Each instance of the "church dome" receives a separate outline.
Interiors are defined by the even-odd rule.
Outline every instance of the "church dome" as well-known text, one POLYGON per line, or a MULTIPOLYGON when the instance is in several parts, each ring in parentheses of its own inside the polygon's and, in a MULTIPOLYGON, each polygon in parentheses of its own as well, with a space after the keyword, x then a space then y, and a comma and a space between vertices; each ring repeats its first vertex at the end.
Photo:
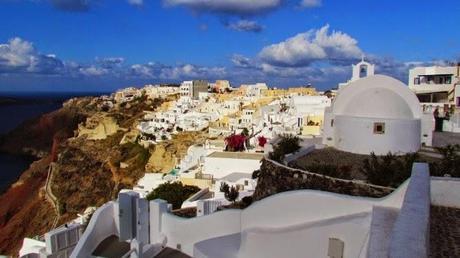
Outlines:
POLYGON ((353 82, 341 89, 333 104, 333 114, 338 115, 360 117, 394 119, 419 119, 421 116, 421 110, 419 102, 417 98, 413 92, 409 90, 407 86, 398 80, 388 76, 382 75, 375 75, 366 77, 353 82))

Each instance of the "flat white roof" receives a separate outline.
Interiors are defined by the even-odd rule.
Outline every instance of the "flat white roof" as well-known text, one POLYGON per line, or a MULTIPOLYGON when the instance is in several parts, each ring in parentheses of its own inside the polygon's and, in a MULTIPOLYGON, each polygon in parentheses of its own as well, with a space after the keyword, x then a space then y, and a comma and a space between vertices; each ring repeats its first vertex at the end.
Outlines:
POLYGON ((207 157, 218 158, 238 159, 245 159, 256 160, 260 160, 263 158, 263 154, 259 153, 236 152, 221 152, 217 151, 208 155, 207 157))

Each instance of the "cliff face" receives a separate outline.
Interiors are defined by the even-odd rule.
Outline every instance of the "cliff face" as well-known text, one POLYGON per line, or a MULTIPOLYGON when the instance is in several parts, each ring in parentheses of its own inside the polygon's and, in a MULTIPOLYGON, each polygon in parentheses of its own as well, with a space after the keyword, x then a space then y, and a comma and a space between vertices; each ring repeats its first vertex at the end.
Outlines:
POLYGON ((152 149, 151 155, 146 165, 146 171, 152 172, 156 172, 167 173, 171 171, 176 164, 176 159, 178 161, 184 157, 187 153, 189 147, 194 144, 203 144, 206 139, 205 134, 200 132, 184 132, 173 137, 173 141, 164 142, 159 144, 155 145, 152 149))
POLYGON ((64 138, 72 137, 77 126, 89 115, 95 112, 97 110, 92 110, 91 102, 91 98, 82 98, 77 101, 73 101, 72 105, 68 105, 58 110, 27 121, 23 123, 17 128, 1 138, 0 141, 0 151, 16 154, 29 154, 40 157, 45 157, 51 150, 53 142, 56 138, 64 138))
POLYGON ((0 245, 0 253, 16 256, 24 238, 43 234, 51 229, 55 225, 60 225, 74 218, 88 206, 98 206, 114 198, 120 189, 132 187, 145 172, 145 167, 153 150, 146 149, 135 143, 128 142, 120 144, 121 139, 135 130, 135 123, 144 116, 143 110, 154 111, 164 100, 148 100, 144 98, 131 102, 129 106, 115 108, 107 112, 100 110, 97 98, 86 97, 73 99, 66 102, 61 109, 26 122, 0 140, 0 151, 17 154, 32 154, 41 158, 32 164, 30 168, 22 174, 19 180, 0 197, 0 245), (86 127, 97 126, 99 117, 103 118, 102 125, 109 120, 117 131, 95 139, 87 134, 78 135, 78 127, 86 127), (49 177, 48 193, 45 186, 49 177), (85 124, 89 121, 96 124, 85 124))
POLYGON ((0 151, 16 154, 30 154, 39 157, 21 176, 18 181, 9 188, 0 198, 0 233, 0 254, 17 255, 18 250, 22 244, 22 239, 27 236, 42 235, 51 228, 55 217, 55 213, 52 204, 47 197, 44 189, 50 165, 57 154, 57 147, 69 137, 72 137, 78 124, 91 114, 91 98, 82 98, 58 110, 44 115, 38 118, 27 121, 1 139, 0 151))

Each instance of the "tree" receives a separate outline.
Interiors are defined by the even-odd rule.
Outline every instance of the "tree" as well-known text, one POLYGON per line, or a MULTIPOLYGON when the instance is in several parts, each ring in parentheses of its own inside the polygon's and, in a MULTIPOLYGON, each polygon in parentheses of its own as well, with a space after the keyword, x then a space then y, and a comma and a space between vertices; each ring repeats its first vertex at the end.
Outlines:
POLYGON ((246 137, 249 136, 249 131, 246 127, 242 129, 241 135, 246 136, 246 137))
POLYGON ((269 154, 270 159, 280 162, 284 160, 285 155, 291 153, 295 152, 300 149, 300 139, 298 136, 292 135, 284 135, 274 147, 274 151, 269 154))
POLYGON ((253 170, 252 177, 251 175, 252 179, 256 179, 259 178, 261 174, 261 170, 259 169, 254 171, 253 170))
POLYGON ((460 156, 458 153, 460 150, 460 145, 456 144, 457 145, 448 145, 445 147, 439 147, 435 149, 442 155, 442 160, 438 163, 435 166, 435 171, 437 172, 433 173, 438 176, 442 176, 446 174, 448 174, 454 177, 460 177, 460 156))
POLYGON ((186 200, 192 195, 199 191, 201 189, 195 186, 184 185, 180 182, 167 182, 160 185, 147 195, 147 200, 162 199, 173 205, 173 209, 177 209, 181 208, 182 203, 186 200))
POLYGON ((232 186, 226 193, 225 191, 225 198, 229 201, 235 203, 236 199, 238 198, 239 194, 238 189, 237 191, 236 187, 232 186))
POLYGON ((220 188, 220 192, 224 192, 224 193, 228 192, 230 187, 229 186, 227 183, 223 182, 221 182, 220 188))

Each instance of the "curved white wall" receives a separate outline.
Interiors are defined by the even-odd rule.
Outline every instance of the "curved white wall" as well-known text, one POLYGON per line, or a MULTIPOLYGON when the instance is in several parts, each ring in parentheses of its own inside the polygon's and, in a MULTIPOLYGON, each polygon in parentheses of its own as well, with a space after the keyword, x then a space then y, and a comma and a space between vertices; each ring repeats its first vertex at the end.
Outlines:
POLYGON ((399 119, 368 118, 345 116, 335 116, 333 129, 334 131, 334 145, 337 149, 353 153, 366 154, 373 152, 378 155, 385 155, 390 151, 393 153, 400 153, 417 152, 420 147, 421 124, 420 119, 409 120, 399 119), (379 122, 385 123, 385 134, 374 134, 374 122, 379 122))
POLYGON ((277 194, 256 202, 242 212, 241 223, 241 229, 243 230, 251 228, 264 227, 276 228, 292 226, 292 225, 315 221, 362 212, 371 212, 373 204, 380 199, 355 197, 314 190, 298 190, 277 194))
POLYGON ((70 257, 72 258, 83 257, 91 257, 92 253, 103 240, 112 235, 119 235, 119 229, 118 224, 116 220, 118 217, 118 204, 114 202, 108 202, 96 210, 91 219, 84 233, 81 237, 77 245, 73 251, 70 257))
POLYGON ((242 237, 241 246, 239 251, 238 258, 268 258, 291 257, 299 257, 310 258, 327 257, 329 238, 337 238, 344 242, 344 252, 343 257, 360 257, 362 253, 366 253, 365 246, 369 230, 371 215, 368 213, 360 213, 313 223, 309 223, 280 229, 252 229, 242 232, 242 237))
POLYGON ((193 245, 199 241, 230 234, 239 233, 241 229, 241 223, 240 219, 241 210, 227 210, 214 213, 209 215, 187 219, 181 218, 169 213, 165 213, 162 215, 161 228, 161 232, 167 237, 167 245, 172 248, 178 248, 179 243, 182 251, 190 255, 193 255, 193 245))
POLYGON ((349 85, 340 90, 333 103, 333 113, 336 115, 350 115, 350 107, 355 107, 356 115, 365 116, 370 115, 367 111, 371 110, 372 116, 381 117, 392 117, 397 114, 395 117, 416 118, 421 118, 422 114, 422 110, 417 97, 405 84, 398 80, 388 76, 382 75, 373 75, 353 82, 349 85), (407 112, 406 108, 410 108, 410 112, 407 112))

